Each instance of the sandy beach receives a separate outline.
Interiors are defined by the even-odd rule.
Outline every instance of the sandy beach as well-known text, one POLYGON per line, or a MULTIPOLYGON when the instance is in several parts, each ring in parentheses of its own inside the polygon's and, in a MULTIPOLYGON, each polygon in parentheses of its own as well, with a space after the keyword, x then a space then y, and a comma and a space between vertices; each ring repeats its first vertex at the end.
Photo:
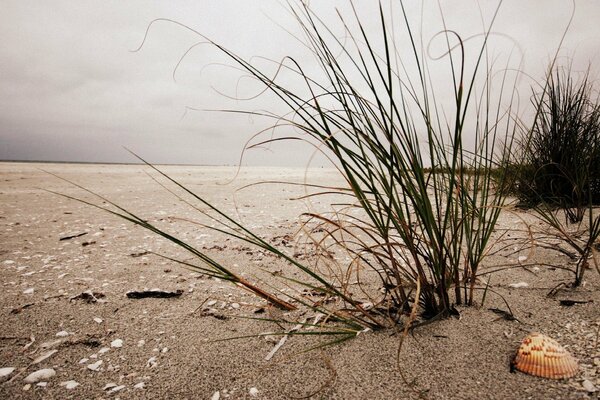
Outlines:
MULTIPOLYGON (((148 167, 129 165, 0 163, 0 368, 16 368, 0 382, 0 399, 416 399, 597 399, 600 392, 588 391, 583 384, 586 380, 600 390, 600 275, 593 269, 587 270, 583 286, 559 291, 553 298, 546 295, 561 282, 569 282, 572 276, 561 268, 536 267, 536 263, 564 266, 571 262, 567 256, 547 250, 507 251, 486 259, 482 273, 498 265, 526 263, 529 268, 511 268, 491 274, 490 289, 484 306, 458 307, 460 318, 449 318, 417 328, 407 337, 398 355, 400 336, 396 331, 366 332, 348 342, 305 352, 328 338, 315 336, 290 336, 269 361, 265 359, 281 338, 272 336, 220 341, 232 337, 284 331, 274 323, 246 318, 273 314, 264 300, 231 284, 191 271, 150 251, 183 260, 190 256, 161 237, 96 208, 53 194, 49 190, 92 201, 93 196, 43 171, 58 174, 121 205, 186 240, 248 279, 266 275, 266 284, 281 284, 267 277, 279 270, 286 272, 293 268, 274 257, 184 220, 195 220, 198 213, 147 175, 148 167), (522 338, 531 332, 541 332, 559 341, 579 362, 579 374, 568 380, 548 380, 510 371, 510 363, 522 338), (130 298, 125 293, 153 288, 183 294, 172 298, 130 298), (31 373, 41 369, 54 369, 56 376, 29 384, 23 380, 31 373), (516 319, 507 319, 489 309, 508 310, 504 298, 516 319), (578 301, 571 306, 560 305, 564 299, 578 301), (203 312, 208 304, 218 312, 203 312), (519 282, 527 283, 526 287, 510 287, 519 282), (89 290, 94 298, 79 296, 89 290)), ((328 199, 292 200, 305 194, 303 187, 270 183, 237 190, 257 181, 285 181, 339 184, 335 171, 324 169, 244 168, 236 175, 235 167, 202 167, 166 166, 163 170, 275 244, 302 258, 306 248, 299 244, 299 216, 304 212, 329 210, 328 199)), ((503 214, 498 229, 508 229, 534 219, 524 211, 512 210, 503 214)), ((313 311, 301 308, 287 316, 293 320, 312 319, 313 311)))

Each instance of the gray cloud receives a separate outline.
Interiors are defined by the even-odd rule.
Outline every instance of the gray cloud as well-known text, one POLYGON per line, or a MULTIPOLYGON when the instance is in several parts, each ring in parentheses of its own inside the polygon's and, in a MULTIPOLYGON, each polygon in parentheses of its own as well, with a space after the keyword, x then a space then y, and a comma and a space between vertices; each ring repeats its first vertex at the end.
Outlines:
MULTIPOLYGON (((286 110, 269 95, 250 102, 233 101, 217 93, 213 88, 231 95, 255 94, 258 88, 248 80, 237 81, 241 75, 236 70, 211 63, 232 63, 209 46, 200 46, 190 53, 178 70, 176 82, 171 74, 180 57, 199 38, 177 26, 161 23, 154 26, 143 49, 135 54, 129 51, 139 45, 148 23, 155 18, 169 18, 185 23, 248 58, 261 55, 277 59, 289 54, 301 60, 310 71, 318 71, 308 52, 277 24, 298 34, 292 18, 279 1, 175 1, 169 2, 125 1, 60 1, 4 0, 0 17, 0 159, 98 161, 133 161, 121 146, 129 146, 155 163, 237 164, 244 142, 267 124, 259 118, 212 112, 189 112, 182 118, 187 105, 201 109, 223 108, 286 110)), ((517 42, 525 55, 525 71, 541 79, 570 15, 571 4, 562 0, 542 1, 504 1, 495 29, 517 42)), ((561 54, 572 57, 574 69, 583 70, 591 63, 592 75, 598 78, 600 4, 596 0, 576 1, 577 13, 561 54)), ((466 37, 483 31, 476 1, 441 1, 448 26, 466 37)), ((298 144, 278 144, 270 151, 249 152, 247 162, 253 164, 304 165, 312 150, 298 144)), ((344 15, 351 16, 347 1, 313 2, 314 9, 338 35, 342 33, 333 6, 338 6, 344 15)), ((427 39, 442 28, 436 2, 428 2, 423 28, 427 39)), ((370 31, 377 35, 378 17, 372 2, 357 2, 357 11, 370 31)), ((513 41, 499 36, 494 38, 491 49, 494 54, 510 52, 513 41)), ((406 2, 409 13, 418 21, 420 9, 417 2, 406 2)), ((484 21, 491 18, 492 2, 482 1, 484 21)), ((433 73, 447 73, 444 62, 431 62, 433 73)), ((274 66, 255 58, 273 72, 274 66)), ((398 29, 403 25, 396 18, 398 29)))

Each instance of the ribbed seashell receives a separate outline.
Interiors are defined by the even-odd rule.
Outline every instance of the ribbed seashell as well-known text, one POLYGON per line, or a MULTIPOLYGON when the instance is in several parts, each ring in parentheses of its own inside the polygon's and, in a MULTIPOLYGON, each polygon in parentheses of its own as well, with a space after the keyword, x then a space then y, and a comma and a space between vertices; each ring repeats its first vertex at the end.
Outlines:
POLYGON ((578 364, 574 357, 552 338, 539 333, 532 333, 524 338, 512 362, 513 367, 520 371, 531 375, 554 379, 570 378, 576 374, 578 369, 578 364))

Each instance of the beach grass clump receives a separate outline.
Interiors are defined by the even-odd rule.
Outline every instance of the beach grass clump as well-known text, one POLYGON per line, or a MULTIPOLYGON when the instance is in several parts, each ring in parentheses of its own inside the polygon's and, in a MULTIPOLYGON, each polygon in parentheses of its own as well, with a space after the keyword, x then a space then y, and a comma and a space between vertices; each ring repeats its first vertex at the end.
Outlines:
POLYGON ((350 294, 347 279, 367 267, 379 274, 384 298, 371 299, 388 310, 387 316, 398 322, 407 311, 417 306, 427 318, 448 316, 455 304, 473 303, 477 272, 489 248, 494 228, 506 199, 503 171, 494 168, 503 164, 498 155, 509 154, 515 127, 512 119, 514 92, 507 67, 495 75, 486 53, 493 20, 481 36, 480 45, 468 48, 456 32, 444 29, 433 38, 445 43, 442 55, 434 59, 427 52, 401 3, 393 11, 402 23, 402 33, 378 4, 379 30, 376 34, 368 33, 356 11, 348 18, 339 15, 345 38, 341 39, 304 2, 289 7, 303 34, 303 42, 311 50, 322 75, 309 75, 299 60, 288 57, 276 65, 278 71, 285 70, 303 84, 302 89, 266 72, 219 44, 200 34, 203 43, 209 42, 260 83, 286 106, 289 112, 283 115, 259 112, 239 111, 275 119, 271 132, 284 127, 293 134, 263 140, 248 146, 253 147, 280 140, 308 140, 325 155, 339 171, 348 186, 325 189, 348 196, 347 207, 358 209, 360 217, 347 219, 348 212, 339 211, 331 215, 309 215, 326 235, 316 240, 317 244, 337 245, 353 253, 352 260, 337 277, 317 275, 314 270, 291 261, 329 292, 334 288, 347 307, 365 311, 350 294), (435 87, 429 64, 432 60, 445 64, 444 88, 435 87), (440 101, 438 90, 448 93, 450 101, 440 101))
POLYGON ((176 24, 199 34, 202 44, 210 43, 260 84, 288 109, 284 114, 255 111, 234 111, 273 119, 270 133, 284 131, 284 135, 255 140, 248 148, 282 140, 305 140, 317 148, 339 172, 346 185, 321 188, 323 196, 334 193, 348 199, 331 213, 307 213, 306 227, 314 244, 325 254, 335 246, 349 253, 349 262, 320 256, 321 265, 307 263, 268 241, 156 167, 148 164, 181 200, 211 221, 203 226, 269 252, 287 263, 300 277, 284 272, 282 280, 295 291, 264 290, 259 283, 250 282, 191 244, 154 225, 143 218, 103 198, 108 205, 97 206, 164 237, 193 256, 194 261, 176 261, 184 266, 231 282, 253 292, 279 307, 289 311, 302 304, 325 316, 324 321, 336 321, 342 326, 313 332, 351 337, 363 330, 402 325, 407 329, 419 314, 426 319, 442 318, 455 313, 455 304, 474 304, 478 272, 494 241, 494 228, 507 199, 503 155, 511 154, 512 138, 516 127, 514 78, 508 57, 501 70, 493 70, 487 51, 491 31, 499 8, 475 45, 467 44, 457 32, 443 28, 426 46, 400 1, 386 13, 381 4, 375 5, 380 27, 375 33, 367 30, 356 10, 347 17, 340 15, 338 25, 343 29, 343 40, 304 1, 289 7, 301 31, 303 44, 312 52, 320 74, 291 56, 273 64, 280 74, 263 70, 218 43, 175 21, 154 20, 147 29, 162 21, 176 24), (311 301, 301 295, 302 288, 332 298, 334 302, 311 301), (375 290, 363 283, 367 270, 380 281, 375 290), (442 43, 442 50, 434 57, 428 45, 442 43), (441 77, 432 73, 432 62, 443 72, 441 77))
POLYGON ((587 72, 577 80, 570 69, 555 67, 550 70, 541 90, 534 93, 532 102, 536 107, 536 114, 531 128, 522 135, 515 146, 511 164, 515 179, 512 188, 523 207, 533 209, 538 217, 546 224, 541 236, 560 245, 566 245, 567 249, 558 249, 575 260, 573 286, 579 286, 583 281, 583 277, 591 258, 595 264, 594 248, 600 235, 600 217, 594 208, 600 203, 600 101, 587 72))
POLYGON ((537 106, 537 113, 532 127, 520 141, 518 163, 524 169, 518 178, 517 195, 523 206, 534 206, 542 202, 565 210, 571 222, 580 222, 589 204, 600 205, 600 101, 587 72, 578 81, 569 69, 555 68, 548 76, 546 84, 541 91, 534 93, 532 102, 537 106))

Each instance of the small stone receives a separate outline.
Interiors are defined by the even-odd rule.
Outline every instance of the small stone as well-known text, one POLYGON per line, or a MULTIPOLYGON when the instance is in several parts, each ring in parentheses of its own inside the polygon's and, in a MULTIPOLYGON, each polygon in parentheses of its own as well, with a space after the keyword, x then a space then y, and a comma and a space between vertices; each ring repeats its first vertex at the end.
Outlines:
POLYGON ((156 366, 157 364, 157 357, 153 356, 147 362, 146 366, 150 368, 152 368, 156 366))
POLYGON ((587 379, 582 382, 582 386, 587 392, 592 393, 597 391, 598 390, 592 382, 587 379))
POLYGON ((25 290, 24 289, 23 294, 28 295, 30 295, 34 293, 34 288, 29 288, 25 290))
POLYGON ((238 309, 240 308, 240 304, 236 303, 232 303, 231 306, 234 309, 238 309))
POLYGON ((22 389, 23 391, 27 391, 31 388, 31 384, 27 384, 25 385, 24 385, 22 389))
POLYGON ((100 367, 103 362, 102 360, 98 360, 98 361, 92 364, 87 365, 87 368, 93 371, 98 371, 100 367))
POLYGON ((144 389, 145 387, 145 382, 140 382, 136 384, 133 387, 136 389, 144 389))
POLYGON ((119 386, 115 383, 111 383, 113 382, 106 384, 103 388, 104 391, 109 390, 113 388, 119 386))
POLYGON ((44 388, 48 385, 48 382, 38 382, 36 385, 36 386, 44 388))
POLYGON ((138 341, 137 346, 140 347, 144 346, 145 344, 145 340, 142 339, 138 341))
POLYGON ((24 380, 27 383, 36 383, 42 381, 46 381, 56 375, 56 373, 54 369, 42 369, 37 371, 36 371, 28 375, 24 380))
POLYGON ((126 387, 126 385, 121 385, 113 387, 110 391, 110 393, 114 393, 120 391, 126 387))
POLYGON ((69 333, 68 332, 63 330, 63 331, 58 332, 55 336, 60 337, 65 337, 69 335, 69 333))
POLYGON ((14 372, 15 368, 13 367, 3 367, 5 368, 0 368, 0 383, 3 382, 8 379, 9 376, 14 372))
POLYGON ((514 283, 507 285, 511 288, 524 288, 529 286, 529 284, 525 282, 517 282, 519 283, 514 283))
POLYGON ((161 353, 164 353, 168 352, 168 348, 167 347, 163 347, 165 348, 162 348, 161 353))
POLYGON ((65 387, 67 390, 71 390, 79 386, 79 383, 73 380, 68 380, 70 381, 61 382, 60 385, 65 387))
POLYGON ((211 400, 220 400, 220 392, 218 391, 216 392, 212 395, 211 400))
POLYGON ((109 349, 111 348, 105 347, 101 348, 98 352, 98 354, 103 354, 111 350, 109 349))
POLYGON ((212 301, 209 301, 205 304, 210 307, 215 305, 218 302, 215 300, 210 300, 212 301))
POLYGON ((257 388, 255 387, 253 387, 249 389, 249 392, 250 396, 255 397, 257 396, 259 392, 257 388))
POLYGON ((94 320, 94 321, 99 324, 103 322, 104 321, 100 318, 96 317, 92 319, 94 320))
POLYGON ((111 347, 117 348, 121 348, 123 345, 123 340, 119 339, 116 339, 111 342, 111 347))
POLYGON ((83 364, 87 362, 88 360, 89 362, 89 358, 82 358, 79 362, 79 364, 83 364))
POLYGON ((527 260, 528 258, 527 256, 521 255, 523 256, 519 256, 518 259, 519 262, 523 262, 527 260))

